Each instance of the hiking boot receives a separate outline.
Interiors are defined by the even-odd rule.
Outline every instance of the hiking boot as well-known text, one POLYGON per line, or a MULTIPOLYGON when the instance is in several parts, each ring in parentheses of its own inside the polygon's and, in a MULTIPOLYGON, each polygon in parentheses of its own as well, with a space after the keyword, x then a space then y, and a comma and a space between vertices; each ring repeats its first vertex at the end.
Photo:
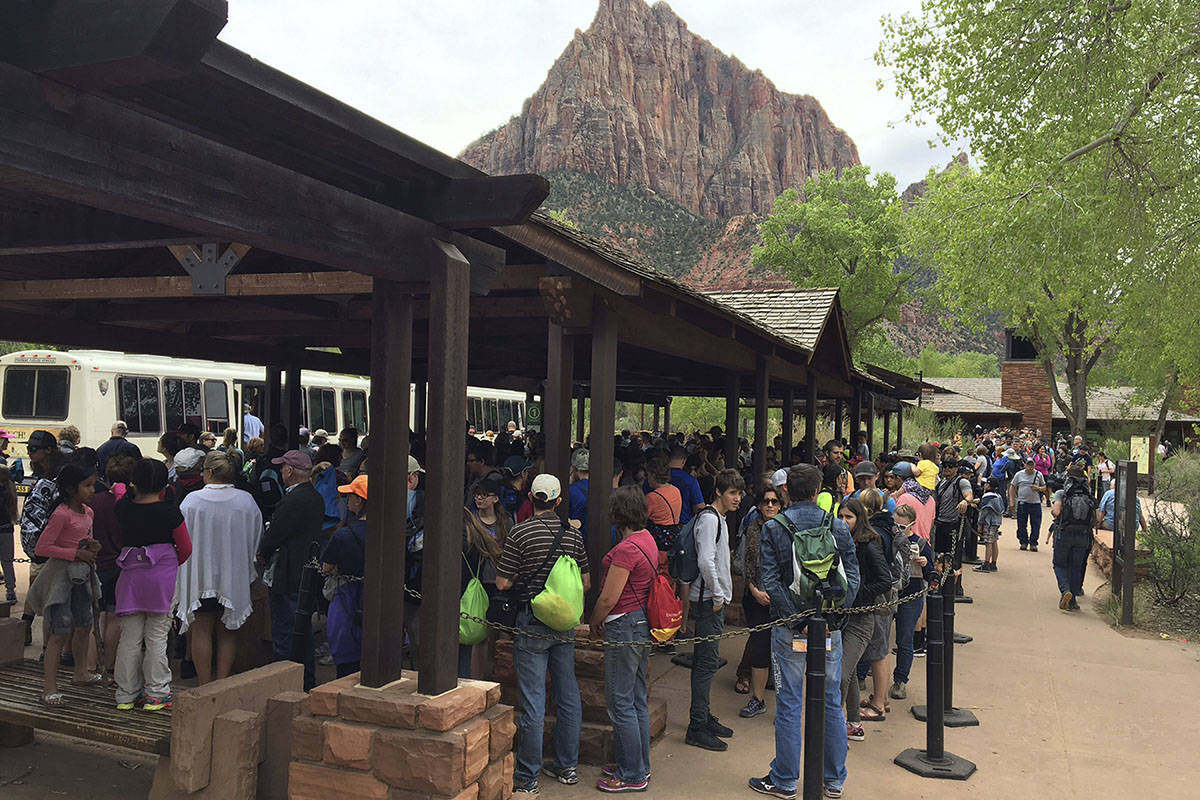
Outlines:
POLYGON ((707 730, 716 736, 722 738, 732 738, 735 732, 730 728, 719 723, 719 719, 709 714, 707 725, 707 730))
POLYGON ((795 790, 788 791, 774 784, 770 781, 770 774, 762 778, 751 778, 748 782, 749 787, 756 792, 785 800, 795 800, 796 794, 795 790))
POLYGON ((599 779, 596 784, 596 788, 601 791, 607 793, 645 792, 648 787, 648 782, 645 778, 639 782, 627 783, 614 776, 606 776, 599 779))
POLYGON ((689 725, 685 737, 685 743, 689 745, 712 751, 723 751, 727 750, 728 746, 726 742, 716 736, 708 729, 689 725))
POLYGON ((889 690, 889 697, 893 699, 902 700, 907 699, 907 693, 906 684, 895 680, 889 690))
POLYGON ((576 767, 561 768, 553 764, 545 764, 542 768, 543 774, 554 778, 564 785, 576 785, 579 781, 576 767))
POLYGON ((1074 602, 1074 598, 1071 592, 1067 591, 1062 593, 1059 604, 1060 610, 1068 610, 1072 602, 1074 602))
POLYGON ((853 741, 865 741, 865 730, 860 724, 849 722, 846 723, 847 739, 853 741))
POLYGON ((764 700, 752 697, 740 711, 739 714, 742 718, 751 718, 767 711, 764 700))

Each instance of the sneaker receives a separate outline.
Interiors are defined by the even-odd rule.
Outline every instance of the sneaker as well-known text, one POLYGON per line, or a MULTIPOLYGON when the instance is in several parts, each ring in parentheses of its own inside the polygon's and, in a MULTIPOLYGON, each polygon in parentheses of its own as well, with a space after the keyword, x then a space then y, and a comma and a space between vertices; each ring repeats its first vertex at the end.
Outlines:
POLYGON ((1032 552, 1038 552, 1038 546, 1035 544, 1031 544, 1029 547, 1029 551, 1032 552))
POLYGON ((722 738, 732 738, 735 732, 730 728, 719 723, 718 719, 710 714, 707 724, 707 730, 716 736, 722 738))
POLYGON ((991 572, 997 572, 998 570, 996 563, 990 563, 988 567, 988 571, 991 572))
POLYGON ((748 782, 749 787, 756 792, 785 800, 795 800, 796 794, 795 790, 789 791, 774 784, 770 781, 770 775, 762 778, 751 778, 748 782))
POLYGON ((648 786, 648 781, 644 779, 642 781, 633 783, 627 783, 614 776, 607 776, 599 779, 596 784, 596 788, 602 792, 611 793, 644 792, 648 786))
POLYGON ((131 702, 117 703, 115 708, 119 711, 125 711, 134 710, 135 706, 135 702, 129 701, 131 702))
POLYGON ((173 704, 173 694, 169 693, 164 697, 158 698, 147 695, 144 701, 143 710, 147 711, 170 710, 173 704))
MULTIPOLYGON (((603 777, 617 777, 619 774, 618 766, 615 764, 610 764, 602 766, 601 771, 603 777)), ((648 770, 645 777, 648 782, 651 777, 651 772, 648 770)))
POLYGON ((914 648, 914 657, 921 658, 926 657, 926 646, 922 645, 914 648))
POLYGON ((843 797, 843 790, 839 787, 837 788, 826 785, 823 789, 824 798, 829 798, 832 800, 836 800, 843 797))
POLYGON ((1060 610, 1068 610, 1070 605, 1075 600, 1071 592, 1067 591, 1062 593, 1059 604, 1060 610))
POLYGON ((907 699, 907 693, 906 684, 895 680, 889 690, 889 697, 893 699, 902 700, 907 699))
POLYGON ((743 718, 750 718, 766 712, 765 701, 757 698, 751 697, 745 706, 740 710, 739 715, 743 718))
POLYGON ((861 725, 849 722, 846 723, 847 739, 854 741, 861 741, 865 740, 865 730, 861 725))
POLYGON ((527 795, 539 795, 539 789, 536 779, 526 783, 514 783, 513 792, 514 795, 522 794, 527 795))
POLYGON ((1022 543, 1020 546, 1020 551, 1025 551, 1029 549, 1029 548, 1027 544, 1022 543))
POLYGON ((542 768, 543 774, 554 778, 564 785, 576 785, 579 781, 576 767, 561 768, 553 764, 545 764, 542 768))
POLYGON ((685 743, 694 746, 704 749, 718 752, 727 750, 728 746, 726 742, 714 735, 711 731, 706 728, 699 728, 689 725, 685 737, 685 743))
POLYGON ((1080 611, 1081 609, 1078 603, 1073 596, 1068 606, 1068 611, 1080 611))
POLYGON ((991 571, 989 564, 986 562, 978 566, 974 567, 972 571, 982 573, 986 573, 991 571))

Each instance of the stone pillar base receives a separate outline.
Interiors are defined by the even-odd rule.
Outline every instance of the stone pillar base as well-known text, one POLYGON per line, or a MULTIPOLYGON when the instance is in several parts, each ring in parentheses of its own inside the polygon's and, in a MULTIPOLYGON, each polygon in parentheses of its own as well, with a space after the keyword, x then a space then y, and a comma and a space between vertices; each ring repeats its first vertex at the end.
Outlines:
POLYGON ((434 697, 416 694, 416 673, 406 671, 400 680, 379 690, 359 686, 357 674, 312 689, 307 708, 292 721, 292 745, 288 796, 293 800, 327 800, 331 797, 378 798, 382 800, 509 800, 513 784, 512 740, 516 730, 511 707, 499 704, 501 693, 499 684, 461 679, 455 689, 434 697))

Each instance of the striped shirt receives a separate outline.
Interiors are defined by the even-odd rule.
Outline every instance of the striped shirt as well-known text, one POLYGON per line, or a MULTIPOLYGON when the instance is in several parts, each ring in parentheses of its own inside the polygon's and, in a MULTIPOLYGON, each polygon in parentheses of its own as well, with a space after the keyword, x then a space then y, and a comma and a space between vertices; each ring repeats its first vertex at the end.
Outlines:
POLYGON ((520 587, 519 599, 528 600, 541 592, 558 556, 565 555, 573 557, 585 574, 590 571, 586 551, 579 531, 568 525, 564 531, 557 551, 553 557, 546 558, 563 523, 554 512, 542 512, 515 526, 504 539, 501 556, 497 564, 498 575, 512 581, 520 587))

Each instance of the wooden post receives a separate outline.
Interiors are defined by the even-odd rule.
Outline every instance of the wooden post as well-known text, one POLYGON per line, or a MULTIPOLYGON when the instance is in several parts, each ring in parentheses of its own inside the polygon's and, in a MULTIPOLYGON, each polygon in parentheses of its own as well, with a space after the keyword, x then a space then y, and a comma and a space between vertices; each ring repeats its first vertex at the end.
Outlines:
POLYGON ((599 590, 602 576, 601 560, 611 547, 608 501, 612 492, 612 479, 614 468, 614 438, 618 341, 616 312, 597 296, 594 300, 591 351, 590 461, 587 506, 587 548, 592 577, 589 607, 599 590))
POLYGON ((853 391, 850 413, 849 440, 851 444, 857 444, 857 436, 862 423, 862 410, 863 401, 861 388, 855 387, 853 391))
POLYGON ((422 380, 415 382, 413 390, 413 407, 411 416, 413 417, 413 432, 419 435, 427 434, 427 413, 428 383, 422 380))
POLYGON ((663 430, 664 436, 670 433, 670 428, 671 426, 670 421, 671 417, 670 413, 671 409, 671 398, 667 398, 664 403, 663 412, 663 430))
POLYGON ((287 366, 287 375, 283 418, 287 427, 287 449, 297 449, 299 445, 299 429, 302 425, 301 416, 301 370, 297 364, 292 363, 287 366))
POLYGON ((834 438, 839 441, 843 438, 844 432, 843 426, 845 414, 845 401, 840 398, 835 399, 834 428, 834 438))
POLYGON ((407 516, 407 479, 409 399, 412 348, 413 300, 390 281, 374 280, 371 332, 371 364, 372 392, 369 400, 372 442, 370 496, 363 591, 363 627, 361 681, 367 687, 380 687, 400 678, 403 641, 405 554, 404 532, 407 516))
POLYGON ((752 456, 752 477, 756 482, 766 469, 767 428, 770 396, 770 375, 765 355, 759 355, 756 360, 755 383, 755 404, 754 437, 752 456))
MULTIPOLYGON (((568 483, 569 469, 574 342, 566 333, 563 327, 551 322, 548 331, 548 355, 546 387, 543 412, 543 430, 545 438, 545 471, 558 477, 565 493, 568 483)), ((564 502, 560 506, 561 515, 565 521, 568 503, 564 502)))
MULTIPOLYGON (((575 399, 576 406, 575 415, 575 420, 576 424, 575 431, 575 441, 582 443, 586 443, 586 398, 582 395, 575 399)), ((570 404, 568 394, 568 409, 570 404)))
POLYGON ((897 451, 903 448, 903 417, 904 405, 901 401, 900 408, 897 414, 896 439, 896 449, 897 451))
POLYGON ((728 373, 727 379, 724 464, 726 468, 737 468, 738 450, 738 430, 740 395, 739 377, 736 373, 728 373))
POLYGON ((815 376, 810 375, 806 389, 806 419, 805 446, 809 463, 816 463, 816 451, 818 446, 816 436, 817 398, 817 391, 815 376))
MULTIPOLYGON (((868 449, 874 456, 874 427, 875 417, 874 392, 866 392, 866 429, 868 449)), ((851 444, 852 451, 857 445, 857 433, 855 439, 851 444)))
POLYGON ((789 385, 784 390, 783 398, 782 417, 781 450, 779 454, 779 461, 782 466, 790 466, 792 462, 792 447, 794 436, 794 421, 795 391, 793 386, 789 385))
POLYGON ((658 433, 660 429, 660 407, 657 402, 653 404, 652 423, 652 433, 658 433))
POLYGON ((270 443, 270 430, 274 424, 282 422, 282 372, 280 367, 276 365, 268 365, 266 375, 267 379, 264 394, 263 422, 266 430, 265 436, 269 449, 270 443))
POLYGON ((426 502, 419 659, 418 693, 436 695, 457 686, 458 622, 462 562, 461 547, 463 525, 462 466, 465 460, 465 440, 461 427, 465 418, 468 358, 468 323, 470 316, 470 265, 455 246, 432 239, 433 278, 431 282, 428 362, 431 366, 429 377, 426 502))
POLYGON ((890 432, 891 412, 886 410, 883 414, 883 444, 882 446, 883 452, 885 455, 890 446, 890 432))

